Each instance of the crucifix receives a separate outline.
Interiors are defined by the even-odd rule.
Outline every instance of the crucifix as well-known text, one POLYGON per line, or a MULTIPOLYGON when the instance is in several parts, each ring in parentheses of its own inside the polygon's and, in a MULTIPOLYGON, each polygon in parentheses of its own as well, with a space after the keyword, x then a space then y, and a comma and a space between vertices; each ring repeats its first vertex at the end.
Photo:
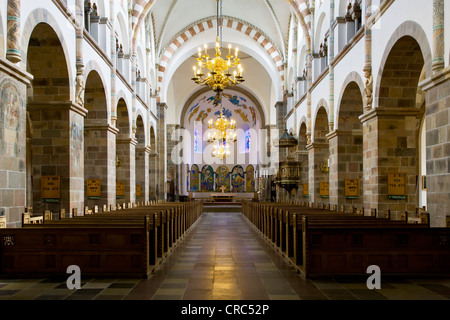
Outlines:
POLYGON ((226 188, 227 187, 223 186, 219 188, 222 192, 223 193, 225 193, 226 188))

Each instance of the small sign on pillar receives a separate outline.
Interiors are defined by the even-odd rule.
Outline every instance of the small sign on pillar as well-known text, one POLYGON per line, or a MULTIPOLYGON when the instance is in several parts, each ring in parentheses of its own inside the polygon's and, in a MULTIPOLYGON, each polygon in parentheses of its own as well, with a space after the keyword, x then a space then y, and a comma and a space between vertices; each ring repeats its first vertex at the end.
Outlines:
POLYGON ((125 183, 123 182, 116 182, 116 197, 117 199, 121 199, 125 197, 125 183))
POLYGON ((41 179, 41 198, 43 202, 59 202, 61 198, 60 181, 60 176, 42 176, 41 179))
POLYGON ((304 197, 309 197, 309 185, 308 183, 304 183, 303 186, 303 193, 304 197))
POLYGON ((329 198, 329 182, 320 182, 320 197, 323 198, 329 198))
POLYGON ((391 200, 403 200, 407 198, 407 175, 403 173, 389 173, 388 176, 388 198, 391 200))
POLYGON ((141 185, 136 185, 136 197, 141 197, 141 185))
POLYGON ((345 179, 345 197, 348 199, 358 199, 360 196, 360 183, 359 179, 345 179))
POLYGON ((86 181, 87 187, 87 198, 91 200, 99 200, 101 197, 101 180, 97 179, 90 179, 86 181))

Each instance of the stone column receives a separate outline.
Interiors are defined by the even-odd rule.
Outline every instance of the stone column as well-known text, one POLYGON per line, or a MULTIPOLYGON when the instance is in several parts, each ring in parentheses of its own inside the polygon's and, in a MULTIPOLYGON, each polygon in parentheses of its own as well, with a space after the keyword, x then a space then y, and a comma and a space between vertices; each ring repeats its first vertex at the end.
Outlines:
POLYGON ((33 208, 37 213, 47 209, 57 213, 60 209, 64 209, 68 212, 77 207, 78 212, 83 212, 84 200, 84 118, 87 114, 87 110, 75 104, 70 103, 47 103, 29 103, 28 107, 33 123, 32 151, 33 155, 33 208), (60 176, 61 183, 60 188, 61 192, 59 200, 54 202, 43 201, 41 194, 41 176, 60 176))
POLYGON ((364 180, 363 187, 365 209, 376 209, 381 212, 390 208, 393 219, 400 219, 400 214, 406 211, 415 212, 418 203, 416 182, 418 169, 417 158, 417 129, 420 117, 420 111, 414 108, 406 108, 384 109, 376 108, 360 117, 363 127, 363 156, 364 180), (389 199, 388 190, 388 173, 401 173, 406 174, 407 178, 406 184, 407 196, 404 200, 389 199))
POLYGON ((6 58, 13 63, 17 63, 22 61, 22 58, 20 52, 20 0, 8 0, 7 5, 7 47, 6 58))
POLYGON ((373 86, 372 63, 372 32, 371 27, 369 20, 372 15, 372 0, 366 0, 365 28, 365 65, 363 71, 364 71, 366 80, 365 85, 363 100, 364 100, 364 110, 368 112, 372 109, 373 99, 373 86))
POLYGON ((119 204, 124 202, 128 204, 130 202, 134 203, 136 199, 135 196, 136 192, 135 169, 135 148, 138 142, 134 139, 128 139, 117 139, 117 148, 116 152, 122 163, 121 167, 117 169, 117 182, 121 182, 125 183, 125 198, 117 201, 119 204))
POLYGON ((117 57, 116 42, 114 24, 115 26, 115 18, 114 18, 116 14, 114 6, 115 0, 109 0, 110 12, 110 16, 109 14, 111 26, 110 31, 110 56, 112 65, 111 70, 111 116, 110 114, 111 120, 111 124, 116 127, 117 115, 117 109, 116 88, 117 66, 117 57))
POLYGON ((2 101, 0 123, 0 214, 6 216, 7 227, 20 227, 22 216, 25 206, 31 206, 31 203, 26 201, 26 193, 31 183, 27 184, 27 177, 32 177, 28 171, 30 165, 27 141, 27 107, 26 103, 27 95, 27 87, 31 87, 31 82, 32 76, 21 69, 17 69, 5 60, 0 58, 0 91, 4 100, 2 101))
POLYGON ((307 116, 307 145, 311 144, 312 140, 311 141, 312 131, 312 116, 311 112, 312 106, 312 97, 311 93, 312 81, 312 61, 313 57, 312 56, 310 48, 308 51, 309 51, 307 57, 307 75, 306 73, 307 79, 307 112, 306 110, 307 116))
POLYGON ((336 130, 327 135, 327 139, 329 140, 330 162, 329 174, 330 180, 330 204, 339 206, 344 205, 347 211, 353 206, 360 208, 363 204, 362 193, 363 153, 362 132, 357 132, 357 130, 348 131, 336 130), (360 182, 360 195, 358 199, 354 199, 346 198, 345 193, 345 179, 358 179, 360 182))
MULTIPOLYGON (((76 36, 76 60, 77 76, 76 81, 77 91, 76 95, 75 100, 78 104, 82 105, 83 103, 81 96, 83 96, 82 90, 84 90, 83 84, 81 77, 83 77, 84 68, 83 55, 83 43, 84 39, 83 30, 84 30, 83 25, 84 24, 83 17, 83 9, 84 7, 83 0, 76 0, 76 15, 77 19, 76 36)), ((86 15, 89 16, 89 14, 86 15)))
POLYGON ((432 67, 435 72, 442 70, 444 67, 445 39, 444 38, 444 0, 433 0, 433 56, 432 67))
POLYGON ((165 118, 166 112, 168 107, 166 103, 158 103, 158 136, 159 140, 158 144, 158 151, 159 157, 157 161, 157 172, 158 176, 157 193, 157 200, 165 200, 167 196, 165 190, 165 186, 167 179, 167 162, 166 147, 167 143, 166 136, 166 122, 165 118))
POLYGON ((329 147, 328 143, 313 142, 313 143, 308 145, 307 149, 309 153, 309 194, 310 202, 319 203, 329 203, 329 198, 321 198, 320 193, 320 182, 329 182, 329 174, 321 172, 320 167, 321 163, 325 160, 329 158, 329 147))
POLYGON ((426 116, 426 150, 427 158, 426 163, 427 173, 426 177, 427 197, 427 209, 430 214, 431 227, 446 227, 445 220, 450 211, 450 150, 449 146, 450 138, 450 125, 449 121, 450 107, 450 66, 440 71, 437 72, 430 78, 421 83, 422 89, 426 94, 426 103, 427 107, 426 116))
POLYGON ((329 56, 328 58, 329 64, 329 120, 328 118, 329 126, 329 130, 330 132, 334 130, 334 115, 335 111, 334 104, 334 68, 331 62, 334 60, 334 46, 335 42, 334 29, 333 27, 335 19, 335 0, 330 0, 330 34, 329 38, 330 40, 328 52, 329 56))
POLYGON ((89 200, 88 198, 84 205, 91 208, 97 204, 101 208, 105 203, 109 209, 111 205, 116 206, 116 191, 115 187, 116 183, 116 135, 118 134, 119 130, 109 125, 102 126, 88 125, 90 126, 85 125, 85 178, 84 176, 85 184, 88 179, 97 179, 101 180, 101 199, 89 200))
POLYGON ((157 159, 158 153, 154 152, 153 152, 149 154, 149 200, 155 200, 157 199, 156 188, 158 183, 158 179, 157 170, 158 161, 157 159))
POLYGON ((136 186, 140 185, 141 190, 141 194, 139 197, 136 193, 136 202, 145 201, 148 199, 148 178, 149 174, 148 159, 148 153, 151 151, 143 145, 137 145, 135 148, 135 182, 136 186))

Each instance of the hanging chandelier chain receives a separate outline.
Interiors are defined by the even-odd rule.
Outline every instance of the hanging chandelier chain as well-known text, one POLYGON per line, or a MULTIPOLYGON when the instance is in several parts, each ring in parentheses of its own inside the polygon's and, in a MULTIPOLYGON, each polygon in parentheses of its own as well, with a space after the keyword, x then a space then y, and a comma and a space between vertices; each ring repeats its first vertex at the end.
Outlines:
POLYGON ((228 54, 222 59, 222 43, 223 21, 222 12, 223 8, 223 4, 222 0, 216 0, 217 10, 217 32, 215 44, 215 53, 212 59, 208 54, 208 48, 206 43, 204 46, 204 55, 202 49, 198 48, 197 66, 193 66, 194 74, 193 81, 200 85, 205 85, 212 89, 216 94, 214 101, 216 105, 220 103, 221 105, 220 115, 213 124, 212 118, 209 122, 209 129, 214 129, 213 134, 208 134, 208 142, 216 144, 212 153, 214 157, 222 159, 230 155, 229 143, 236 141, 236 133, 229 131, 235 129, 235 121, 227 118, 225 114, 225 110, 222 101, 222 93, 226 87, 233 87, 245 81, 242 75, 243 71, 238 54, 240 49, 236 48, 233 56, 230 43, 228 47, 228 54), (204 68, 208 69, 208 73, 206 76, 202 70, 204 68), (238 70, 231 70, 236 67, 238 70))

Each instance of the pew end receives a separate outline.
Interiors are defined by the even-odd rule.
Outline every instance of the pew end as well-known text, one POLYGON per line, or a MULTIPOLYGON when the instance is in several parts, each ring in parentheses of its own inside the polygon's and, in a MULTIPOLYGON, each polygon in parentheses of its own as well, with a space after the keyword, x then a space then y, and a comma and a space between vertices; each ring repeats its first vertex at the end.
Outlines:
POLYGON ((6 216, 0 216, 0 229, 6 228, 6 222, 7 224, 6 220, 6 216))

